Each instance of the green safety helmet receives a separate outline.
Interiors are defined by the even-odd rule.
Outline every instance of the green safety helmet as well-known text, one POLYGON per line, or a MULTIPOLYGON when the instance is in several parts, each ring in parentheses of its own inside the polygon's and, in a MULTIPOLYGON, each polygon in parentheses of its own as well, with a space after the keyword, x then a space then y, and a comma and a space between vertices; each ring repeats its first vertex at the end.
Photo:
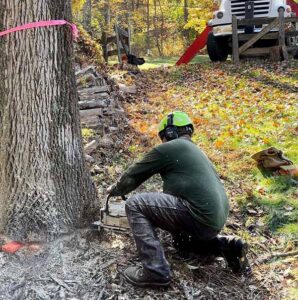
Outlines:
POLYGON ((165 136, 167 140, 172 140, 179 137, 179 133, 185 133, 192 134, 194 129, 193 123, 187 114, 183 112, 179 111, 174 111, 162 119, 159 125, 158 132, 161 139, 165 136))

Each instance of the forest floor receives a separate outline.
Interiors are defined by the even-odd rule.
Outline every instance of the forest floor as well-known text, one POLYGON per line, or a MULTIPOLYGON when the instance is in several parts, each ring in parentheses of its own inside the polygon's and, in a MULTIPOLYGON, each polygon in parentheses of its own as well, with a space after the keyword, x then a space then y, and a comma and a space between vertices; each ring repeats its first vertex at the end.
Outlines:
MULTIPOLYGON (((245 239, 250 245, 249 257, 253 270, 252 277, 235 276, 226 266, 222 258, 209 259, 193 256, 188 259, 180 258, 171 243, 171 236, 166 232, 158 231, 173 272, 173 279, 170 287, 166 289, 135 288, 126 282, 121 274, 128 265, 139 264, 131 232, 121 233, 104 230, 83 229, 50 243, 25 247, 14 255, 0 252, 0 299, 70 299, 74 300, 127 299, 190 299, 298 299, 298 263, 297 259, 298 233, 297 225, 298 205, 297 181, 293 178, 283 177, 263 178, 250 156, 256 152, 272 145, 284 151, 285 155, 297 164, 298 151, 297 144, 298 129, 297 118, 297 62, 293 61, 276 64, 252 61, 235 66, 230 63, 213 64, 208 62, 182 67, 164 67, 147 70, 135 75, 122 71, 111 69, 110 74, 118 83, 137 87, 136 92, 123 94, 125 108, 130 127, 122 141, 109 149, 100 148, 94 156, 95 162, 91 167, 91 173, 98 188, 100 199, 104 201, 106 188, 117 180, 126 167, 157 143, 157 125, 163 116, 173 110, 182 110, 189 113, 195 124, 194 142, 203 149, 215 165, 231 199, 230 217, 222 233, 236 235, 245 239)), ((161 179, 156 175, 136 191, 161 191, 161 179)), ((85 142, 92 141, 94 131, 84 130, 83 135, 85 142)))

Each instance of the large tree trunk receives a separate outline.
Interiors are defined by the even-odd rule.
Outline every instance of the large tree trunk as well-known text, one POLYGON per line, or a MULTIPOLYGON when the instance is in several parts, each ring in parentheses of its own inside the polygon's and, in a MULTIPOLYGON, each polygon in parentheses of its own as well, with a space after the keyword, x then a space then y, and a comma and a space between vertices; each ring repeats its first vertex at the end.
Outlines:
MULTIPOLYGON (((82 148, 76 87, 72 62, 73 58, 72 35, 69 27, 59 26, 21 31, 0 38, 0 175, 0 232, 4 231, 13 238, 22 239, 38 235, 53 236, 86 223, 87 217, 91 219, 96 196, 95 188, 86 169, 82 148)), ((0 29, 13 27, 33 21, 57 19, 71 20, 70 0, 13 0, 0 0, 0 29)))

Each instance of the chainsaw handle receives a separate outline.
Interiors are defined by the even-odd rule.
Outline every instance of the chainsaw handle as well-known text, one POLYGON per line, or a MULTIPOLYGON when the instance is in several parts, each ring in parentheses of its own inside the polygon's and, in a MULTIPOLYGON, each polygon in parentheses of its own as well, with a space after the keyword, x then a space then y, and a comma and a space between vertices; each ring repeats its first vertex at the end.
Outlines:
POLYGON ((110 194, 109 194, 106 199, 105 204, 105 211, 108 215, 109 211, 109 200, 111 196, 110 194))

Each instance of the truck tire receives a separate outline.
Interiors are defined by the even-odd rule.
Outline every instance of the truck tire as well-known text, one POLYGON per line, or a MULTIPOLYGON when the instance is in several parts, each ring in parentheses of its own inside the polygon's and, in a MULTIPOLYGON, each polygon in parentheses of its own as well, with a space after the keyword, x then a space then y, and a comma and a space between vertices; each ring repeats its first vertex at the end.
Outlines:
POLYGON ((210 59, 215 62, 220 61, 226 61, 228 56, 228 46, 227 39, 224 37, 215 37, 211 31, 208 36, 207 45, 207 51, 210 59))

